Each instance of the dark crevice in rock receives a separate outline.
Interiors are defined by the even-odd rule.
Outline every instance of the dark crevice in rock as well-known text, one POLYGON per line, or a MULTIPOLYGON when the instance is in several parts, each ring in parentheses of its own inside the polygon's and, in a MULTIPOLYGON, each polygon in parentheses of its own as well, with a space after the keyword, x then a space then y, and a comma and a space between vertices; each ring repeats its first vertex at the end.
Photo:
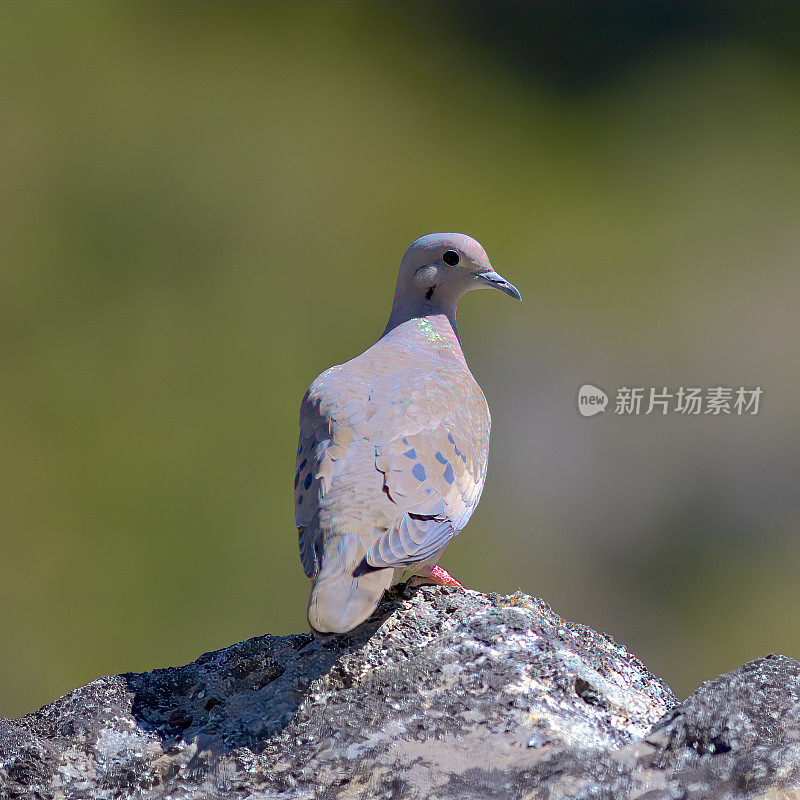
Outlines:
POLYGON ((602 697, 598 691, 590 683, 579 677, 575 677, 575 691, 578 696, 588 704, 598 706, 604 705, 602 697))

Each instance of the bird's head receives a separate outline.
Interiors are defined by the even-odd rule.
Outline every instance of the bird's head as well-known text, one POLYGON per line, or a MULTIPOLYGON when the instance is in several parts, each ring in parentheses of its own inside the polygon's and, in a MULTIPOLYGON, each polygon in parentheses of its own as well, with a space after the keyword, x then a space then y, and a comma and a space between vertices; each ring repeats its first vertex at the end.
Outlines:
POLYGON ((399 302, 431 313, 437 310, 454 311, 459 298, 468 291, 479 288, 496 288, 521 301, 520 292, 509 282, 494 270, 484 249, 476 240, 464 234, 456 233, 434 233, 419 238, 409 247, 402 259, 398 276, 395 304, 399 302))

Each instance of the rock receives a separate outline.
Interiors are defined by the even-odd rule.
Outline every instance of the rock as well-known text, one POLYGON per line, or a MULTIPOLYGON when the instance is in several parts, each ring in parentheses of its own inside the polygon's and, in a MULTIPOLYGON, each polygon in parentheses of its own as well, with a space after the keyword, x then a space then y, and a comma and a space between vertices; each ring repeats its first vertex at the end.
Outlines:
POLYGON ((20 719, 0 721, 0 798, 134 798, 149 799, 383 798, 470 799, 559 798, 727 800, 800 798, 800 663, 772 655, 704 684, 682 704, 638 660, 607 636, 559 618, 544 602, 519 594, 507 597, 426 587, 391 596, 367 624, 351 634, 316 641, 308 634, 280 637, 262 636, 201 657, 190 665, 145 673, 103 677, 20 719))

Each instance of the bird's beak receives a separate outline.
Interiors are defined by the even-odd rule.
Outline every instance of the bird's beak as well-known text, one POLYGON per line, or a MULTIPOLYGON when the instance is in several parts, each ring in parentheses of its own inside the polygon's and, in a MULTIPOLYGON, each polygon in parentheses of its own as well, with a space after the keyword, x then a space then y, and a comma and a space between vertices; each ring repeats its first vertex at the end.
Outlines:
POLYGON ((505 279, 498 273, 493 270, 476 275, 476 280, 482 285, 499 289, 510 296, 518 300, 522 300, 521 295, 515 286, 505 279))

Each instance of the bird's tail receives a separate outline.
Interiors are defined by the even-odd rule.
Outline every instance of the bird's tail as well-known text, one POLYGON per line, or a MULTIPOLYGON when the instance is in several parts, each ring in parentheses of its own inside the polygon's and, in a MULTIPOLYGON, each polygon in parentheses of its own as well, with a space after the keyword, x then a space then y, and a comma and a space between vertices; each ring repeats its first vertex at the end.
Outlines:
POLYGON ((367 619, 376 608, 385 590, 389 587, 394 573, 394 569, 382 569, 364 573, 356 577, 349 573, 322 577, 314 584, 309 601, 307 614, 309 623, 314 630, 321 633, 342 633, 353 629, 367 619))

